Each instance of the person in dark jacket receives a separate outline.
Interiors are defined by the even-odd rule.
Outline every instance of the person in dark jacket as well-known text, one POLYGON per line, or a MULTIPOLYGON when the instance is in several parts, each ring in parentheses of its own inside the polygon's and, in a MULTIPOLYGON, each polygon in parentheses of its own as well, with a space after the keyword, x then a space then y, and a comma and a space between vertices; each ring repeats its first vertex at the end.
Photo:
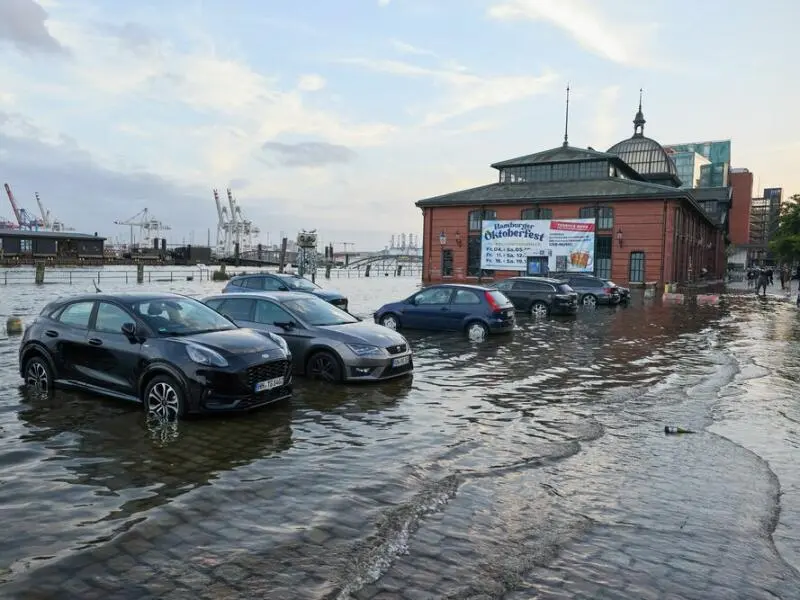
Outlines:
POLYGON ((766 289, 769 284, 770 279, 767 270, 761 269, 758 273, 757 280, 757 284, 756 293, 759 294, 763 286, 763 295, 766 296, 766 289))

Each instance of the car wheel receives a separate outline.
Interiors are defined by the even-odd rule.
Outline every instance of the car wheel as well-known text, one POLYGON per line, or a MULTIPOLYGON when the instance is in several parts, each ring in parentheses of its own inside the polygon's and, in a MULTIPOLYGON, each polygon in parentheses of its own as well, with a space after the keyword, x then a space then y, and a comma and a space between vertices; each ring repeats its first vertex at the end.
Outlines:
POLYGON ((549 312, 547 305, 544 302, 538 301, 532 304, 530 308, 530 312, 531 316, 538 318, 543 318, 547 316, 549 312))
POLYGON ((342 369, 338 359, 332 353, 325 351, 318 351, 310 356, 307 362, 306 373, 309 377, 332 383, 342 381, 342 369))
POLYGON ((389 329, 394 330, 399 329, 399 321, 397 317, 393 314, 387 314, 379 319, 379 324, 389 329))
POLYGON ((158 375, 151 380, 146 387, 143 397, 143 403, 147 416, 164 421, 175 421, 185 416, 185 400, 182 388, 170 375, 158 375))
POLYGON ((24 368, 24 378, 26 386, 37 392, 46 393, 52 390, 54 377, 50 365, 44 357, 38 356, 34 356, 27 361, 24 368))
POLYGON ((489 334, 489 328, 484 324, 477 321, 473 321, 466 326, 466 333, 469 340, 477 342, 485 340, 489 334))
POLYGON ((582 302, 583 306, 590 307, 596 307, 597 303, 597 299, 594 295, 590 294, 583 295, 582 302))

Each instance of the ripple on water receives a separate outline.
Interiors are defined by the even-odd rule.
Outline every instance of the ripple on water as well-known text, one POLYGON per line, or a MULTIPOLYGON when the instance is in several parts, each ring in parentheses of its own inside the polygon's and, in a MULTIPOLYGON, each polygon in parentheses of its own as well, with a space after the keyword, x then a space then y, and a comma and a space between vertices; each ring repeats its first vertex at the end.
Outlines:
MULTIPOLYGON (((529 586, 546 596, 544 565, 553 564, 562 579, 576 586, 591 576, 617 590, 629 584, 633 575, 619 568, 620 554, 643 564, 676 564, 690 552, 714 566, 724 559, 744 573, 778 574, 761 542, 748 555, 740 544, 761 539, 774 488, 750 454, 731 450, 726 440, 706 434, 681 439, 662 435, 663 423, 674 422, 702 429, 726 398, 716 395, 735 371, 723 357, 730 344, 754 345, 725 311, 662 306, 638 299, 632 306, 581 312, 575 319, 535 321, 522 317, 516 333, 475 345, 456 335, 409 334, 417 367, 413 378, 384 385, 328 387, 298 380, 293 402, 244 417, 183 422, 175 428, 149 429, 137 408, 75 394, 59 394, 54 402, 22 397, 15 388, 15 339, 0 340, 8 386, 0 410, 0 463, 6 466, 0 491, 9 543, 0 548, 0 568, 11 568, 16 579, 8 594, 50 590, 60 598, 84 598, 101 587, 106 597, 167 597, 178 584, 194 593, 254 597, 363 598, 417 589, 444 598, 498 597, 529 586), (748 473, 747 491, 740 493, 740 472, 748 473), (730 527, 731 514, 742 527, 730 527)), ((348 294, 355 313, 367 315, 385 300, 407 295, 418 285, 410 278, 333 280, 330 284, 348 294)), ((198 281, 162 285, 199 296, 220 286, 198 281)), ((13 303, 35 314, 45 300, 21 289, 13 303)), ((756 376, 769 366, 770 351, 759 350, 750 363, 756 376)), ((783 418, 782 439, 792 439, 795 424, 783 418)), ((666 591, 680 579, 664 575, 655 583, 666 591)), ((730 310, 752 311, 754 307, 732 303, 730 310)), ((760 313, 753 313, 759 327, 769 326, 760 313)))

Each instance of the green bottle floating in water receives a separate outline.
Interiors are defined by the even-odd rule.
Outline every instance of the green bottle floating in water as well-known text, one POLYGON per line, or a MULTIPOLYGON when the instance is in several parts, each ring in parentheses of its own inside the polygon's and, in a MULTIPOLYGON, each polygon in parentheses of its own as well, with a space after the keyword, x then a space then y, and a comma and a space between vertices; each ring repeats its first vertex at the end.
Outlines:
POLYGON ((676 426, 664 426, 664 434, 687 434, 696 433, 693 431, 687 430, 676 426))

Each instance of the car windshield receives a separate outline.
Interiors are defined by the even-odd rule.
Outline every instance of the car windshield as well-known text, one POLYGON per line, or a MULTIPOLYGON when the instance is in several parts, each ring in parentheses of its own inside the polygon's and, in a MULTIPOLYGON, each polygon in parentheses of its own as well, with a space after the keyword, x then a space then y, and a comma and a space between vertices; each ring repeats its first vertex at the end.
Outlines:
POLYGON ((610 287, 616 287, 616 285, 613 281, 609 280, 606 280, 605 283, 610 287))
POLYGON ((563 293, 574 293, 574 292, 573 288, 566 283, 560 283, 558 287, 560 292, 563 293))
POLYGON ((288 300, 283 303, 284 306, 311 326, 329 326, 355 323, 359 322, 357 318, 321 299, 312 296, 307 298, 288 300))
POLYGON ((288 285, 290 289, 295 290, 307 291, 311 291, 320 288, 316 284, 306 279, 299 277, 286 277, 281 280, 288 285))
POLYGON ((130 309, 159 335, 167 336, 176 335, 188 335, 227 330, 238 328, 226 318, 201 302, 190 298, 154 298, 129 305, 130 309))

